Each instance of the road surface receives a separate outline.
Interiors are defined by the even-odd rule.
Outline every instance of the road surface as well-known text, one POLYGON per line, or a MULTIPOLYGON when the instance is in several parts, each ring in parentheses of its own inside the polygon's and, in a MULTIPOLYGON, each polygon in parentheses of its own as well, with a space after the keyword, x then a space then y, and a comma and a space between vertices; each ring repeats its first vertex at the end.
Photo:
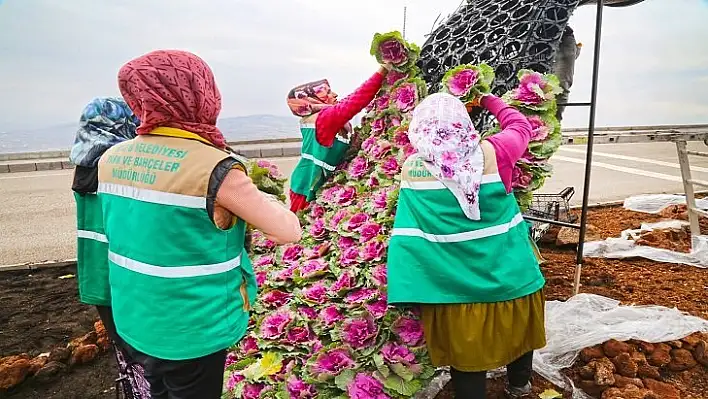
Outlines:
MULTIPOLYGON (((49 260, 63 260, 75 257, 75 219, 73 197, 70 189, 72 171, 68 170, 55 171, 0 174, 0 265, 49 260)), ((632 195, 644 193, 679 193, 683 191, 677 159, 675 145, 671 143, 649 143, 645 144, 613 144, 596 146, 593 166, 590 203, 620 200, 632 195)), ((583 146, 563 146, 552 160, 556 171, 540 192, 555 193, 568 186, 574 186, 576 190, 572 203, 578 204, 582 197, 585 150, 583 146)), ((692 167, 695 179, 708 180, 708 159, 692 157, 692 167)), ((289 175, 298 158, 278 158, 272 160, 289 175)), ((708 150, 702 142, 689 144, 690 149, 702 151, 708 150)))

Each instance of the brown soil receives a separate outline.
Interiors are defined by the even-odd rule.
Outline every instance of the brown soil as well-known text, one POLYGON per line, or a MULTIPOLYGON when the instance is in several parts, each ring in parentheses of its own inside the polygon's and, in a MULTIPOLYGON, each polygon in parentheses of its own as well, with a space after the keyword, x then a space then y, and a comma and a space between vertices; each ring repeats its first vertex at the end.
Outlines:
MULTIPOLYGON (((64 346, 73 338, 78 337, 91 330, 97 315, 94 308, 78 303, 75 279, 59 280, 59 276, 76 272, 72 267, 29 272, 2 273, 0 280, 0 357, 25 352, 32 356, 48 351, 57 346, 64 346)), ((677 308, 703 318, 708 318, 708 301, 704 300, 708 284, 708 271, 688 266, 657 263, 642 259, 616 260, 587 258, 583 270, 582 291, 618 299, 625 304, 649 305, 653 304, 677 308)), ((103 354, 92 363, 73 369, 61 378, 42 385, 30 379, 11 392, 0 393, 0 397, 39 399, 108 398, 115 397, 114 382, 117 373, 112 354, 103 354)), ((575 254, 573 250, 563 250, 545 246, 542 251, 547 261, 542 267, 547 280, 546 294, 548 300, 563 300, 572 295, 572 284, 575 267, 575 254)), ((589 215, 589 223, 595 226, 603 238, 618 236, 622 230, 639 227, 642 222, 657 222, 663 217, 630 212, 617 207, 592 210, 589 215)), ((691 370, 661 376, 680 390, 683 398, 705 398, 708 391, 708 369, 699 365, 691 370)), ((490 382, 488 398, 499 399, 503 397, 503 382, 498 380, 490 382)), ((540 393, 552 386, 541 378, 534 377, 534 393, 540 393)), ((455 397, 448 388, 437 397, 447 399, 455 397)))
MULTIPOLYGON (((65 347, 71 339, 81 336, 93 328, 98 315, 94 308, 80 303, 78 299, 76 283, 76 279, 59 279, 58 277, 69 274, 77 274, 74 267, 30 271, 7 272, 0 274, 0 357, 25 353, 33 357, 41 353, 46 353, 59 346, 65 347)), ((117 375, 117 367, 111 352, 102 355, 92 363, 78 367, 55 379, 43 384, 36 384, 30 380, 7 392, 0 392, 0 397, 36 399, 42 398, 61 399, 96 398, 115 398, 114 381, 117 375)))

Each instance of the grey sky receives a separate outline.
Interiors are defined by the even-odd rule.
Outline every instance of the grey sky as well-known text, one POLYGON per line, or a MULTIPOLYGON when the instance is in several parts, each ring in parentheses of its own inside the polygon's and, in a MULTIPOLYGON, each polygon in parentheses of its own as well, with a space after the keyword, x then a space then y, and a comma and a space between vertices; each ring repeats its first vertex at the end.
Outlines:
MULTIPOLYGON (((403 3, 408 5, 408 38, 421 45, 438 14, 447 15, 457 7, 459 0, 208 0, 126 0, 118 1, 84 0, 4 0, 0 9, 0 129, 9 130, 42 127, 76 120, 86 102, 96 95, 117 95, 116 74, 122 64, 133 57, 158 48, 177 48, 192 51, 204 58, 213 68, 224 100, 222 117, 256 114, 288 115, 283 98, 290 88, 299 82, 328 77, 335 90, 344 96, 376 70, 376 62, 367 54, 373 33, 401 29, 403 3)), ((628 125, 708 122, 708 25, 708 6, 704 0, 648 0, 643 4, 625 9, 606 9, 604 29, 598 125, 628 125)), ((583 101, 588 99, 594 23, 594 7, 584 7, 577 11, 571 22, 578 40, 584 43, 576 73, 572 100, 583 101)), ((586 111, 576 110, 568 114, 566 124, 570 126, 586 125, 586 111)))

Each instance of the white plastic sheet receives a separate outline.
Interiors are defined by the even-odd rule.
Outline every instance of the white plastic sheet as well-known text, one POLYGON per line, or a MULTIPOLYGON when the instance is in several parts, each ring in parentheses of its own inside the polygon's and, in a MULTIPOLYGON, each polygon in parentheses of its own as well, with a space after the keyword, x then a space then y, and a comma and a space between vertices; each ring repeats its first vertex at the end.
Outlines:
POLYGON ((688 223, 677 220, 669 220, 656 223, 642 224, 640 229, 622 231, 620 238, 609 238, 603 241, 587 242, 584 247, 583 255, 587 257, 599 257, 613 259, 618 259, 639 257, 649 259, 657 262, 682 264, 703 268, 708 268, 708 236, 698 236, 692 237, 692 253, 685 253, 672 251, 665 249, 648 246, 637 245, 633 239, 645 232, 658 229, 680 229, 688 223))
MULTIPOLYGON (((658 214, 664 209, 672 205, 679 205, 686 204, 685 196, 680 195, 662 194, 652 194, 650 195, 643 195, 628 197, 624 202, 624 208, 633 211, 654 214, 658 214)), ((708 199, 696 199, 696 206, 700 209, 708 210, 708 199)))
MULTIPOLYGON (((613 339, 622 341, 634 339, 655 343, 680 339, 696 332, 708 332, 708 321, 700 318, 691 316, 674 309, 657 306, 620 306, 619 301, 593 294, 579 294, 565 302, 553 301, 546 302, 546 324, 547 346, 537 352, 534 361, 534 369, 545 378, 564 389, 572 389, 572 383, 560 371, 569 367, 575 362, 580 350, 613 339)), ((573 399, 585 399, 590 397, 578 389, 574 389, 573 399)))

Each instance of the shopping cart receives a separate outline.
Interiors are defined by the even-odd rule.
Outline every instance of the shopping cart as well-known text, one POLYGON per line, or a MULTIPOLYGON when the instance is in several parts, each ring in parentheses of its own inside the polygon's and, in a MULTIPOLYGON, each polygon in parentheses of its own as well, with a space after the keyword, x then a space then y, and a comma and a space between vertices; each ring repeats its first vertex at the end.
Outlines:
MULTIPOLYGON (((534 194, 532 202, 529 208, 524 212, 524 216, 529 216, 534 218, 569 223, 575 223, 577 220, 577 216, 571 214, 569 202, 575 192, 574 187, 568 187, 557 194, 534 194)), ((547 222, 529 221, 530 225, 530 234, 534 242, 538 242, 548 231, 551 227, 551 224, 547 222)))

